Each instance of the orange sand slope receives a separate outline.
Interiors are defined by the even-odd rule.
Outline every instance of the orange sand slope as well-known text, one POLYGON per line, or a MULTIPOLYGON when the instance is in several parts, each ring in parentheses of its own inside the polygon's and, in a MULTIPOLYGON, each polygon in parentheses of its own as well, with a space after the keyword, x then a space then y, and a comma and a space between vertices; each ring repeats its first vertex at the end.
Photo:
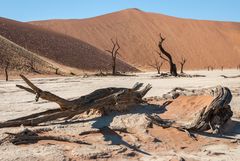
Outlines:
POLYGON ((40 57, 36 54, 27 50, 16 44, 3 37, 0 34, 0 69, 4 69, 6 66, 7 62, 9 63, 9 67, 8 68, 13 71, 28 72, 37 72, 46 74, 47 73, 51 73, 55 72, 56 67, 52 64, 51 63, 46 61, 40 57))
MULTIPOLYGON (((80 40, 58 33, 37 27, 33 25, 2 18, 0 18, 0 35, 6 38, 20 46, 41 56, 49 59, 59 64, 79 69, 92 70, 97 70, 101 69, 103 70, 107 69, 111 69, 111 58, 109 55, 93 46, 80 40)), ((120 60, 118 60, 118 70, 131 71, 137 71, 135 68, 120 60)))
MULTIPOLYGON (((224 22, 208 21, 184 19, 177 18, 164 15, 144 12, 136 9, 129 9, 93 18, 80 20, 76 19, 68 20, 53 20, 30 22, 32 24, 56 31, 87 42, 101 49, 107 49, 111 45, 110 38, 117 36, 121 47, 121 53, 123 60, 135 66, 144 69, 148 67, 147 63, 154 56, 158 56, 154 52, 157 48, 157 42, 159 38, 158 34, 161 32, 167 39, 164 45, 166 49, 174 55, 174 59, 178 66, 182 56, 187 58, 186 68, 191 69, 201 69, 211 65, 215 68, 221 68, 221 66, 228 68, 235 67, 239 64, 240 54, 240 23, 224 22)), ((166 68, 167 63, 165 63, 166 68)))

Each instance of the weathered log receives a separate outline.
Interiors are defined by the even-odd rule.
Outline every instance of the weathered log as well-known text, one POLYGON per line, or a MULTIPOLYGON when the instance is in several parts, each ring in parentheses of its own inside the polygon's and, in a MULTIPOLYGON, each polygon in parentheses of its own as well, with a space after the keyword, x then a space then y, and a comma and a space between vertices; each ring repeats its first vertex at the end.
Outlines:
POLYGON ((85 144, 90 145, 90 144, 83 141, 81 141, 72 137, 60 136, 50 136, 45 135, 41 136, 36 132, 28 129, 24 129, 24 130, 17 133, 5 133, 9 135, 0 141, 0 146, 2 143, 9 142, 15 145, 23 144, 27 144, 36 143, 41 140, 52 140, 66 142, 81 144, 85 144))
POLYGON ((171 120, 175 123, 169 124, 169 120, 167 122, 160 118, 161 119, 151 116, 149 117, 155 124, 164 127, 168 127, 166 126, 177 128, 184 129, 197 132, 206 131, 210 129, 211 129, 213 133, 219 133, 226 122, 232 117, 233 113, 229 104, 232 98, 232 96, 231 92, 228 88, 219 86, 215 88, 209 88, 198 90, 190 90, 182 88, 176 88, 169 92, 179 96, 182 95, 188 96, 195 95, 193 96, 204 95, 209 95, 213 97, 215 97, 214 98, 209 105, 204 107, 200 107, 200 109, 198 109, 198 113, 190 111, 189 112, 189 113, 193 112, 190 118, 185 120, 186 121, 180 120, 171 120))
POLYGON ((233 113, 229 104, 231 102, 232 96, 231 92, 228 88, 224 87, 218 86, 214 92, 215 98, 207 108, 204 108, 199 116, 199 118, 192 122, 191 125, 187 126, 186 128, 190 130, 203 131, 205 131, 211 129, 213 133, 219 133, 223 125, 232 117, 233 113))
POLYGON ((123 111, 127 110, 131 106, 136 105, 144 102, 143 98, 147 92, 151 89, 151 85, 149 84, 144 88, 140 90, 143 85, 142 83, 137 83, 131 88, 105 88, 96 90, 90 94, 86 95, 74 100, 67 100, 62 98, 47 91, 44 91, 36 86, 29 80, 25 76, 21 75, 22 78, 31 88, 26 87, 19 85, 16 86, 27 91, 36 95, 36 102, 41 98, 59 104, 61 110, 55 109, 46 111, 15 119, 0 123, 0 128, 7 127, 14 127, 22 125, 27 126, 35 126, 41 123, 71 116, 72 117, 79 114, 92 109, 100 110, 104 113, 112 111, 123 111))
POLYGON ((221 75, 221 77, 226 78, 239 78, 240 76, 240 75, 230 76, 221 75))
POLYGON ((159 116, 157 115, 150 115, 146 114, 146 119, 147 119, 153 123, 154 124, 158 126, 161 126, 163 128, 174 128, 180 131, 184 132, 191 138, 196 141, 197 141, 197 140, 196 136, 183 127, 181 127, 173 125, 174 121, 170 120, 163 119, 159 116))

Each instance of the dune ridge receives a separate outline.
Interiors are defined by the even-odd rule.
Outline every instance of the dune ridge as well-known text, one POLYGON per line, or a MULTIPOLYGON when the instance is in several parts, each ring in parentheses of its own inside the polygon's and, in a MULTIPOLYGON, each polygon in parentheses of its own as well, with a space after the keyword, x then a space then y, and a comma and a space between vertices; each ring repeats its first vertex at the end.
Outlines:
MULTIPOLYGON (((168 16, 160 14, 146 12, 136 9, 128 9, 92 18, 84 19, 79 19, 51 20, 28 22, 31 24, 61 33, 87 42, 103 50, 107 49, 111 45, 110 38, 118 37, 121 48, 122 59, 132 65, 141 69, 145 69, 149 68, 148 63, 158 56, 154 50, 158 50, 157 45, 159 38, 159 33, 162 33, 166 38, 165 47, 172 55, 178 67, 181 65, 177 62, 184 56, 187 60, 185 67, 187 69, 202 69, 211 66, 214 68, 235 68, 239 64, 240 54, 240 23, 199 20, 185 19, 168 16)), ((167 64, 165 63, 165 69, 167 64)))
MULTIPOLYGON (((93 71, 102 70, 111 70, 111 56, 107 54, 103 51, 85 42, 63 34, 52 31, 47 30, 30 24, 16 21, 3 18, 0 18, 0 35, 4 37, 31 52, 35 53, 40 56, 46 58, 63 66, 75 68, 81 70, 93 71)), ((118 70, 125 71, 139 71, 130 65, 119 59, 117 61, 118 67, 117 65, 118 70)))

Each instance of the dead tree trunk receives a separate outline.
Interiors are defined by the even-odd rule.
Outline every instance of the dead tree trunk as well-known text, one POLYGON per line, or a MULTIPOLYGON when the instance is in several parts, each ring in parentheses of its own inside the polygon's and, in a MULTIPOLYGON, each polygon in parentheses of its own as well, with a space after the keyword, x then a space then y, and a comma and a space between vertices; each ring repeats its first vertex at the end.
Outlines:
POLYGON ((4 70, 5 72, 5 76, 7 82, 8 80, 8 72, 9 64, 11 63, 7 62, 4 70))
POLYGON ((144 85, 141 83, 136 83, 131 89, 127 88, 107 88, 99 89, 89 94, 73 100, 67 100, 53 94, 47 91, 43 91, 43 90, 37 87, 30 81, 22 75, 20 75, 24 81, 28 84, 30 88, 19 85, 16 86, 27 91, 36 95, 36 102, 41 98, 59 104, 60 109, 50 110, 15 119, 0 123, 0 128, 7 127, 14 127, 22 125, 27 126, 35 126, 41 123, 54 120, 61 118, 70 118, 74 116, 82 113, 89 110, 94 109, 101 111, 103 113, 114 111, 124 111, 135 105, 139 104, 144 102, 143 98, 147 92, 151 89, 151 85, 148 84, 146 87, 141 90, 138 90, 144 85))
MULTIPOLYGON (((207 106, 203 106, 201 107, 196 111, 188 111, 188 113, 192 113, 191 115, 187 114, 182 114, 184 115, 184 119, 179 119, 181 120, 176 119, 166 120, 164 121, 163 119, 159 118, 156 119, 150 116, 150 119, 153 119, 155 124, 165 127, 173 127, 178 129, 187 130, 198 132, 210 130, 214 133, 221 133, 221 131, 228 120, 230 120, 233 114, 230 104, 232 97, 231 91, 226 87, 217 86, 216 88, 208 88, 197 90, 190 90, 178 87, 169 92, 168 91, 168 96, 171 92, 171 95, 178 95, 178 96, 182 95, 186 96, 187 95, 189 96, 208 95, 212 96, 214 98, 207 106)), ((177 118, 181 118, 180 114, 177 118)), ((178 113, 174 114, 178 116, 178 113)))
POLYGON ((158 52, 159 56, 163 59, 169 62, 170 70, 170 74, 173 76, 177 76, 177 68, 175 63, 173 62, 171 54, 166 51, 163 47, 163 43, 166 38, 163 38, 160 33, 160 40, 158 46, 160 50, 160 52, 158 52), (168 58, 163 57, 162 54, 163 54, 168 58))
POLYGON ((58 72, 59 68, 55 68, 55 74, 58 75, 59 73, 58 72))
MULTIPOLYGON (((66 142, 72 143, 83 144, 90 145, 89 143, 82 141, 79 140, 72 137, 64 136, 42 136, 38 134, 38 131, 38 130, 33 131, 28 129, 24 129, 24 130, 17 133, 5 133, 9 135, 0 141, 0 146, 2 143, 9 142, 10 142, 14 144, 14 145, 27 144, 31 144, 36 143, 41 140, 52 140, 66 142)), ((39 132, 40 134, 41 132, 41 131, 39 132)))
POLYGON ((152 67, 157 70, 157 73, 160 74, 161 68, 163 64, 163 62, 162 62, 156 58, 155 57, 154 62, 149 63, 149 66, 152 67))
POLYGON ((237 65, 237 70, 239 70, 240 69, 240 65, 237 65))
POLYGON ((180 70, 182 75, 184 72, 183 73, 183 68, 186 62, 186 59, 183 57, 182 56, 180 63, 179 61, 180 65, 180 70))
POLYGON ((116 61, 117 57, 119 54, 118 50, 120 49, 120 46, 118 42, 117 37, 115 41, 112 40, 114 39, 111 39, 111 41, 113 45, 112 50, 105 50, 110 53, 112 57, 112 75, 116 75, 116 61))

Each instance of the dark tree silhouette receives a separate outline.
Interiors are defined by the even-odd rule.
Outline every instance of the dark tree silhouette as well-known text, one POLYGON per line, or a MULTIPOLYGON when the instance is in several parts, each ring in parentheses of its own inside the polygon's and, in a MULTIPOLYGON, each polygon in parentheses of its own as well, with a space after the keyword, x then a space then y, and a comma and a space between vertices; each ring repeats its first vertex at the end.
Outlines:
POLYGON ((182 57, 180 62, 179 60, 180 66, 180 70, 182 74, 184 73, 183 70, 183 68, 187 60, 183 57, 182 57))
POLYGON ((153 68, 156 69, 158 74, 160 74, 160 71, 162 66, 164 62, 162 60, 162 63, 159 59, 155 58, 154 61, 150 62, 148 65, 153 68))
POLYGON ((120 47, 119 42, 118 44, 118 39, 116 38, 115 42, 112 38, 111 41, 113 46, 111 50, 105 50, 110 53, 112 57, 112 75, 116 75, 116 59, 118 55, 120 55, 118 51, 119 51, 120 47))
POLYGON ((9 69, 10 62, 6 61, 4 70, 5 72, 5 76, 7 82, 8 80, 8 67, 9 69))
POLYGON ((2 53, 6 52, 4 50, 0 52, 0 65, 4 70, 5 76, 5 80, 8 81, 9 80, 8 77, 8 70, 10 66, 11 58, 7 55, 2 53))
POLYGON ((55 68, 55 74, 58 75, 59 73, 58 74, 59 68, 55 68))
POLYGON ((212 67, 214 66, 207 66, 207 70, 210 71, 211 70, 212 72, 214 68, 212 67))
POLYGON ((239 70, 240 69, 240 65, 237 65, 237 70, 239 70))
POLYGON ((166 51, 163 47, 163 42, 164 42, 166 38, 163 38, 161 34, 160 35, 160 40, 158 46, 160 50, 160 52, 158 52, 159 56, 163 59, 167 61, 168 61, 170 68, 170 74, 173 76, 177 76, 177 69, 176 65, 173 61, 171 54, 166 51), (164 55, 168 58, 166 58, 162 55, 164 55))

